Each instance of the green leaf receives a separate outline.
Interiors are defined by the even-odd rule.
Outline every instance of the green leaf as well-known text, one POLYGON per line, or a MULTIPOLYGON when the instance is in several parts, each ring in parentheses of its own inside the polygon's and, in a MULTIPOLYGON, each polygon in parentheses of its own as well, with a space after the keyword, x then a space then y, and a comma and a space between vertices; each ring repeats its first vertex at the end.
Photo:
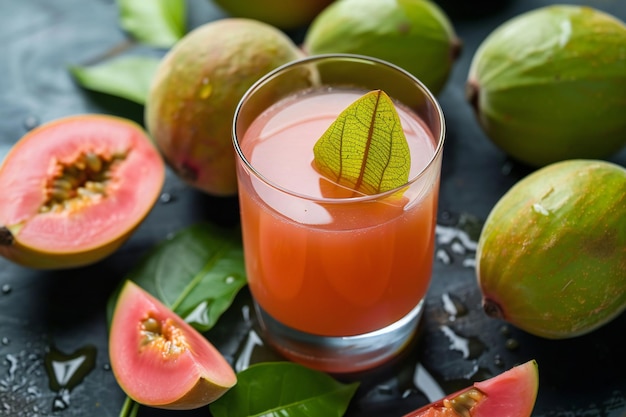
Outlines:
POLYGON ((120 25, 138 41, 152 46, 168 48, 175 44, 186 33, 186 4, 185 0, 117 0, 119 11, 120 25))
POLYGON ((397 110, 388 95, 379 89, 365 94, 345 109, 316 143, 314 147, 314 166, 323 175, 334 182, 365 194, 375 194, 394 189, 403 185, 408 181, 410 166, 410 152, 397 110))
POLYGON ((335 380, 327 374, 290 362, 266 362, 253 365, 237 374, 238 383, 216 401, 209 405, 211 413, 214 417, 249 417, 253 416, 276 417, 297 417, 301 416, 316 417, 326 417, 343 416, 351 399, 358 388, 359 383, 343 384, 335 380))
MULTIPOLYGON (((230 306, 238 292, 247 284, 240 230, 219 228, 213 225, 202 223, 183 229, 172 238, 161 243, 151 250, 147 255, 125 278, 130 279, 157 298, 201 332, 207 331, 214 326, 218 319, 230 306)), ((118 296, 118 291, 109 300, 108 310, 109 322, 118 296)))
POLYGON ((70 68, 70 71, 80 85, 88 89, 124 98, 142 105, 145 104, 152 79, 160 62, 159 59, 152 57, 127 56, 114 59, 97 65, 84 67, 75 66, 70 68))

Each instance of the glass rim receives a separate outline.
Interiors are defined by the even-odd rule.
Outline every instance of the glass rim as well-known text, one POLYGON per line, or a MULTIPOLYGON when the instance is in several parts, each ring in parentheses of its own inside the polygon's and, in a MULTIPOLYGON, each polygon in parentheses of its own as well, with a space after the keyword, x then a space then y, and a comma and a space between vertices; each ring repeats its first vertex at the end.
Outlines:
POLYGON ((412 185, 429 172, 437 159, 442 155, 445 138, 446 128, 444 115, 441 106, 432 92, 414 75, 397 65, 379 58, 357 54, 341 53, 328 53, 302 57, 288 62, 277 67, 267 73, 250 86, 239 101, 235 109, 232 124, 231 138, 238 158, 243 162, 247 170, 266 185, 285 194, 310 201, 325 203, 339 203, 370 201, 381 199, 396 193, 412 185), (330 59, 338 59, 359 61, 381 65, 398 72, 420 88, 437 113, 437 121, 440 127, 440 131, 434 151, 427 164, 404 184, 393 189, 374 194, 361 194, 354 197, 316 197, 287 188, 269 179, 256 169, 244 154, 239 143, 237 131, 237 121, 242 108, 249 97, 262 85, 279 74, 293 67, 317 61, 329 60, 330 59))

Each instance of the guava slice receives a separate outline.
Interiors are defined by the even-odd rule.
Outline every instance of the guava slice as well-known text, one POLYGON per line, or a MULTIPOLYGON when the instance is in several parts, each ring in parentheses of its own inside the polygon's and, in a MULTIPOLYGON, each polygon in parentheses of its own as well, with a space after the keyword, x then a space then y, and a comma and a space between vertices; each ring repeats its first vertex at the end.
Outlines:
POLYGON ((10 150, 0 168, 0 254, 13 262, 29 267, 47 269, 77 267, 98 261, 109 255, 125 242, 148 214, 157 200, 165 179, 165 165, 158 151, 140 125, 126 119, 107 115, 85 114, 65 117, 44 124, 25 134, 10 150))
POLYGON ((112 370, 118 383, 126 395, 138 403, 156 408, 185 410, 202 407, 218 399, 229 389, 236 384, 236 376, 230 365, 218 350, 201 334, 157 299, 129 279, 124 284, 117 301, 110 327, 109 344, 109 353, 112 370))
POLYGON ((473 385, 407 414, 403 417, 530 417, 534 407, 538 390, 539 375, 536 360, 526 362, 487 380, 474 383, 473 385))

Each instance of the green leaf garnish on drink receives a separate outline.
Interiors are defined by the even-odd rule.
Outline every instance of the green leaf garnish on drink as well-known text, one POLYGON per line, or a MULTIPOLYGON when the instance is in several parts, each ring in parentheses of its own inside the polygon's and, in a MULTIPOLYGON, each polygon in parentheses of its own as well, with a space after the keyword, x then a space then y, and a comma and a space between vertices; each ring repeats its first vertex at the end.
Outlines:
POLYGON ((339 184, 364 194, 376 194, 397 188, 407 183, 411 164, 408 143, 401 124, 400 118, 391 98, 381 90, 374 90, 363 95, 344 110, 331 125, 314 146, 314 166, 322 175, 339 184))

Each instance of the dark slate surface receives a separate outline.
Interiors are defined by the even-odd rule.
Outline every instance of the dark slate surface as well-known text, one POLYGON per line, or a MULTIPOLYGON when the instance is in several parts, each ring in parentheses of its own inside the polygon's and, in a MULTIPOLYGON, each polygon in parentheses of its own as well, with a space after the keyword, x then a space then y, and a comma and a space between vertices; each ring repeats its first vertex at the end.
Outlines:
MULTIPOLYGON (((399 416, 430 401, 440 393, 422 382, 421 376, 429 375, 443 392, 450 393, 474 381, 489 377, 534 357, 540 365, 540 389, 534 413, 535 417, 626 417, 626 359, 623 341, 626 319, 624 315, 595 332, 579 338, 560 341, 543 340, 486 317, 480 309, 480 296, 472 270, 473 248, 482 221, 506 190, 531 170, 508 160, 481 132, 462 94, 471 56, 484 37, 499 24, 521 12, 551 3, 537 0, 509 1, 495 7, 488 2, 478 2, 485 10, 469 10, 466 3, 449 0, 444 3, 465 46, 440 101, 446 115, 448 129, 440 201, 440 229, 435 272, 419 339, 405 357, 388 367, 357 377, 363 383, 349 410, 348 416, 399 416), (459 311, 446 310, 446 301, 454 302, 459 311), (462 4, 459 14, 451 9, 462 4)), ((97 264, 76 270, 49 272, 29 270, 0 259, 0 416, 118 416, 124 397, 109 368, 105 308, 110 293, 144 252, 188 224, 206 220, 227 225, 237 224, 237 201, 233 198, 212 198, 186 187, 169 171, 161 200, 131 239, 117 253, 97 264), (65 390, 50 377, 49 362, 82 355, 93 360, 84 376, 72 374, 65 390)), ((73 83, 66 66, 94 62, 127 40, 118 26, 114 0, 0 0, 0 159, 30 127, 67 115, 90 112, 117 114, 142 122, 141 107, 116 98, 85 91, 73 83)), ((208 336, 234 364, 269 359, 272 355, 262 348, 246 350, 252 323, 243 318, 251 303, 245 290, 208 336)), ((189 1, 191 27, 224 15, 207 0, 189 1)), ((626 20, 626 4, 619 0, 598 0, 572 3, 592 5, 626 20)), ((166 412, 143 408, 139 416, 207 416, 207 408, 190 412, 166 412)), ((610 159, 626 166, 626 150, 610 159)), ((130 48, 131 53, 162 53, 150 49, 130 48)), ((290 34, 298 41, 304 32, 296 31, 290 34)))

